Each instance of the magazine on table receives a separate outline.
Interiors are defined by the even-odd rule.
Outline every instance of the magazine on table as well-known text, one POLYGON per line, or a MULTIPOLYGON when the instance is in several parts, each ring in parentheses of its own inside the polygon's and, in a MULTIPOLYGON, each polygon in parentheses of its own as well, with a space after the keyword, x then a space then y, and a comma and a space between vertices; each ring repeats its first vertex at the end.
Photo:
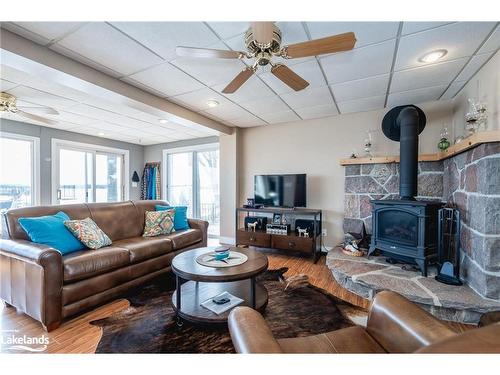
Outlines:
POLYGON ((235 296, 226 291, 218 295, 212 297, 201 303, 201 307, 202 306, 213 312, 218 315, 220 315, 243 302, 243 299, 235 296), (229 299, 229 302, 222 304, 217 304, 212 300, 217 299, 221 299, 225 298, 229 299))

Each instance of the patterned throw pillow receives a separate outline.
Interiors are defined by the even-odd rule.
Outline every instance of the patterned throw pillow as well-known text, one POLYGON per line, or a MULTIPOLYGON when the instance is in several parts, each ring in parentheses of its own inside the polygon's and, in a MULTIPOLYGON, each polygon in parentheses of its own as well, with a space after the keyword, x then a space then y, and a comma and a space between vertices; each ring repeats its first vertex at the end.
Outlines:
POLYGON ((80 240, 84 245, 91 249, 98 249, 102 247, 111 245, 113 243, 110 239, 97 225, 91 218, 86 218, 82 220, 69 220, 64 222, 64 224, 74 236, 80 240))
POLYGON ((175 210, 173 208, 172 210, 158 211, 146 211, 145 216, 145 225, 144 230, 143 237, 153 237, 155 236, 169 234, 175 231, 173 223, 174 221, 175 210))

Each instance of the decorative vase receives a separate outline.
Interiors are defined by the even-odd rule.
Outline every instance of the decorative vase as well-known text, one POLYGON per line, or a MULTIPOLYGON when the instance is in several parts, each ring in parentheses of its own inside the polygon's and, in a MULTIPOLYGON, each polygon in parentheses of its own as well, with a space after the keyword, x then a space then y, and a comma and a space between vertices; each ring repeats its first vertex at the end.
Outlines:
POLYGON ((442 151, 444 151, 450 147, 450 143, 448 139, 443 137, 444 138, 441 138, 438 144, 438 149, 442 151))

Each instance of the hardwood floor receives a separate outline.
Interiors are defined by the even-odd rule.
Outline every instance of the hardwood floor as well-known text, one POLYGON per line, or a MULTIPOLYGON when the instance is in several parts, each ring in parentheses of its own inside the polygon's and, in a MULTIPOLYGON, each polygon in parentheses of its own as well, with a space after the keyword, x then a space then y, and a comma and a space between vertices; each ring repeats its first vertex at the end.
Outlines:
MULTIPOLYGON (((59 328, 49 333, 43 330, 40 323, 24 314, 18 314, 14 308, 7 308, 3 303, 0 307, 0 330, 4 336, 8 331, 15 330, 15 336, 25 335, 35 337, 46 335, 49 339, 49 344, 45 353, 94 353, 102 336, 102 328, 90 324, 91 321, 104 318, 129 307, 129 301, 122 299, 118 299, 75 318, 63 323, 59 328)), ((334 295, 355 305, 364 308, 369 308, 369 301, 346 290, 337 284, 326 265, 324 256, 315 264, 308 258, 292 257, 273 252, 266 252, 269 259, 269 269, 277 269, 283 267, 290 268, 284 276, 290 276, 300 274, 306 274, 312 284, 329 292, 334 295)), ((453 328, 460 331, 470 328, 464 325, 452 323, 453 328)), ((0 346, 0 354, 5 349, 0 346)))

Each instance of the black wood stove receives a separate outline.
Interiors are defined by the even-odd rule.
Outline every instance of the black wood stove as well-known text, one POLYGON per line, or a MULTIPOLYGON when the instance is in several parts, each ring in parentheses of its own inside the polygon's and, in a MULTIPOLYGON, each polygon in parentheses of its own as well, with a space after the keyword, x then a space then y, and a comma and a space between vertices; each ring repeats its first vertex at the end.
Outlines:
POLYGON ((410 105, 392 108, 383 119, 382 128, 384 133, 389 139, 400 142, 400 199, 382 200, 372 200, 372 236, 368 255, 379 249, 387 257, 400 261, 419 265, 422 275, 427 276, 427 266, 436 260, 437 254, 438 232, 438 210, 443 206, 442 202, 415 199, 417 192, 418 164, 418 135, 423 131, 426 121, 425 113, 417 106, 410 105))

